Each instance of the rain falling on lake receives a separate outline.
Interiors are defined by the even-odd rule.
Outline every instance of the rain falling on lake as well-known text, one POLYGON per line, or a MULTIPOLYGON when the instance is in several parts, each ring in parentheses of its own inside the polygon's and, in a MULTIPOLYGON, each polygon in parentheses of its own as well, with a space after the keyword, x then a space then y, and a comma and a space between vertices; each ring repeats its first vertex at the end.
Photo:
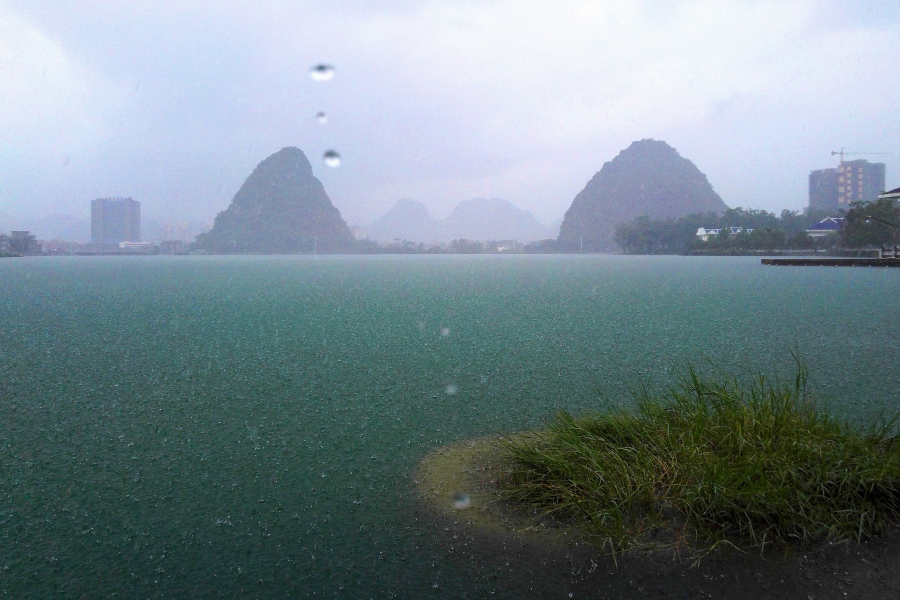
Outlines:
POLYGON ((584 597, 603 582, 586 557, 543 558, 465 529, 470 499, 463 491, 452 497, 458 520, 435 518, 417 499, 411 479, 419 460, 435 447, 474 437, 538 426, 559 407, 577 413, 624 401, 641 380, 658 389, 691 361, 792 373, 791 348, 798 348, 811 370, 813 389, 842 413, 866 418, 896 404, 900 380, 900 322, 896 317, 894 269, 801 269, 760 267, 758 259, 588 256, 444 256, 366 257, 303 257, 145 257, 16 259, 0 262, 4 290, 0 313, 0 593, 8 597, 234 597, 459 598, 584 597))

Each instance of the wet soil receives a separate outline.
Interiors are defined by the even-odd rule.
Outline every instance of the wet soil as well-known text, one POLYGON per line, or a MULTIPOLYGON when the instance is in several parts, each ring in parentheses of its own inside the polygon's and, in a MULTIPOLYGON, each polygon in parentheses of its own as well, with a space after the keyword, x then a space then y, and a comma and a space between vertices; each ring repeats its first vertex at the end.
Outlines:
MULTIPOLYGON (((588 598, 634 598, 823 599, 900 599, 900 530, 860 543, 823 544, 812 548, 781 547, 742 551, 726 546, 700 558, 692 551, 677 548, 613 556, 592 546, 576 528, 515 509, 501 499, 497 479, 501 469, 495 438, 480 438, 437 449, 426 457, 412 475, 418 494, 440 525, 449 530, 468 548, 470 556, 505 556, 510 569, 503 587, 527 597, 588 598), (553 580, 553 586, 540 586, 540 582, 553 580), (460 501, 467 495, 468 503, 460 501)), ((473 577, 478 577, 478 562, 472 561, 473 577)))

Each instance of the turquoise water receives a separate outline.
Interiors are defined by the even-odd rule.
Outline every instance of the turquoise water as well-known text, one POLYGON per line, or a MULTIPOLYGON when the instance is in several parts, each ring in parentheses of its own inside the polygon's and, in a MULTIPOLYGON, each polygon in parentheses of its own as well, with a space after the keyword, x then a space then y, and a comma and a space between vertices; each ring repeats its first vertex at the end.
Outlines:
POLYGON ((431 448, 465 438, 535 426, 559 407, 578 412, 599 406, 598 393, 617 403, 643 378, 651 386, 663 386, 692 359, 792 373, 790 348, 799 348, 809 366, 815 391, 846 416, 865 417, 897 408, 900 385, 900 269, 762 267, 756 258, 559 256, 434 256, 430 257, 170 257, 7 259, 0 265, 0 597, 80 598, 256 597, 421 598, 564 596, 579 585, 575 577, 545 562, 461 535, 421 510, 411 489, 410 471, 431 448))

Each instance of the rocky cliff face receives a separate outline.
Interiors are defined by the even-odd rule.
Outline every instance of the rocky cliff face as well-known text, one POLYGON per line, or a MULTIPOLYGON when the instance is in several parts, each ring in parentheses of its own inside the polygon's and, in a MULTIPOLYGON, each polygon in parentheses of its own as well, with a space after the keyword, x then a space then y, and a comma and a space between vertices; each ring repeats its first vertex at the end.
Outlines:
POLYGON ((245 181, 225 211, 219 213, 211 230, 197 238, 196 247, 215 253, 260 253, 279 254, 341 251, 350 247, 353 238, 347 225, 328 197, 320 181, 313 175, 311 165, 301 150, 295 147, 286 147, 263 160, 245 181))
POLYGON ((675 218, 693 213, 722 212, 728 208, 709 183, 705 175, 689 160, 680 156, 676 150, 662 141, 647 139, 634 142, 611 161, 604 164, 573 201, 564 218, 558 240, 561 249, 576 251, 583 245, 584 251, 613 251, 616 247, 611 237, 616 224, 644 215, 657 218, 675 218))

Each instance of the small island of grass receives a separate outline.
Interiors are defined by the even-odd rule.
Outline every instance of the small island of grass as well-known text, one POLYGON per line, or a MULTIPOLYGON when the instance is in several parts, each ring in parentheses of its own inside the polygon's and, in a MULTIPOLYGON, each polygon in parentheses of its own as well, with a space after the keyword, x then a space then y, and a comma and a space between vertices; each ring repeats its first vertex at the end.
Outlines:
POLYGON ((900 449, 892 420, 878 419, 866 428, 832 416, 806 394, 806 370, 800 367, 795 381, 787 386, 759 375, 747 385, 735 379, 709 379, 691 368, 667 393, 655 395, 643 389, 635 394, 635 410, 617 409, 577 418, 561 411, 543 430, 468 442, 440 450, 423 461, 418 484, 431 504, 445 513, 467 508, 470 521, 501 525, 509 529, 570 531, 600 549, 616 552, 677 547, 703 553, 724 543, 739 547, 795 544, 805 546, 824 541, 860 540, 884 533, 900 517, 900 449), (471 507, 454 500, 453 493, 472 494, 471 507))

